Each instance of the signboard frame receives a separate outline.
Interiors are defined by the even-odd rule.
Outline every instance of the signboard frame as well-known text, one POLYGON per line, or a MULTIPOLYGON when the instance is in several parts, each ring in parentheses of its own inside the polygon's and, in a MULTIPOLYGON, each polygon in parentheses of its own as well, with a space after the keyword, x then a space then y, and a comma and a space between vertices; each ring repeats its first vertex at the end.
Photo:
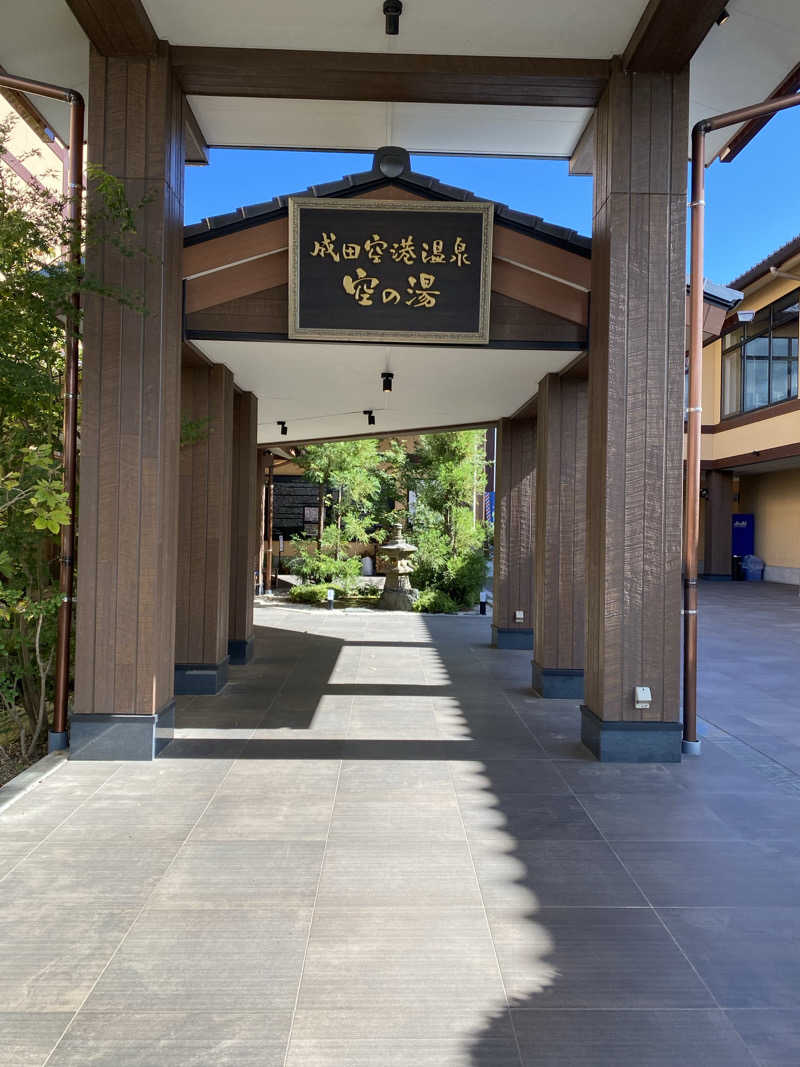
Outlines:
POLYGON ((288 337, 293 340, 311 340, 408 343, 463 344, 487 345, 489 339, 493 226, 495 204, 490 201, 469 201, 465 202, 435 201, 352 199, 334 199, 307 197, 290 197, 289 202, 289 244, 288 337), (391 212, 416 213, 429 215, 469 213, 481 217, 481 243, 478 323, 477 330, 466 332, 416 329, 388 329, 300 326, 300 238, 301 212, 320 210, 348 212, 355 211, 374 213, 391 212))

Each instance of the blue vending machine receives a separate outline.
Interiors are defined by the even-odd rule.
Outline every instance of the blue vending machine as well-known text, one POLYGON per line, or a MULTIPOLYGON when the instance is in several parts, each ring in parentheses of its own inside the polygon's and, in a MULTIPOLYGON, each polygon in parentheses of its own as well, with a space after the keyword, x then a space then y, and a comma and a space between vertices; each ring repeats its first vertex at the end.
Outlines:
POLYGON ((754 554, 754 514, 732 514, 732 572, 734 580, 744 580, 745 576, 742 569, 742 561, 745 556, 754 554))

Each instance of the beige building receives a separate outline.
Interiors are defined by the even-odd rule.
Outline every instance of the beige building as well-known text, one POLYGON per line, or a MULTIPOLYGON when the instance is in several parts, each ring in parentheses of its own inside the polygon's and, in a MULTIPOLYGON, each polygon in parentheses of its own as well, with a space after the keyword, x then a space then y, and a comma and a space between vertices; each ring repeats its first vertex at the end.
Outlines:
POLYGON ((731 514, 736 512, 754 515, 755 553, 765 561, 764 580, 800 584, 800 399, 798 395, 798 330, 800 307, 800 237, 796 237, 730 284, 744 293, 742 304, 726 320, 720 338, 706 345, 704 352, 702 465, 704 472, 704 570, 707 575, 729 574, 731 514))
POLYGON ((65 190, 67 149, 55 133, 49 129, 45 120, 27 99, 14 92, 0 90, 0 127, 10 123, 10 131, 5 146, 5 150, 0 159, 19 179, 27 184, 39 184, 50 190, 54 195, 61 195, 65 190))

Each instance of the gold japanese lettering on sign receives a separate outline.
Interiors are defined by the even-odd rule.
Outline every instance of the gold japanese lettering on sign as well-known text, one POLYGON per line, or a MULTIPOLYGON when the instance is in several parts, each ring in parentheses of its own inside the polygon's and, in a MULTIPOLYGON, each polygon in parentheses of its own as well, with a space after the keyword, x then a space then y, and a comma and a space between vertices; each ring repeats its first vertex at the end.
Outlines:
MULTIPOLYGON (((336 233, 324 231, 314 243, 309 256, 322 259, 329 258, 334 262, 359 260, 363 252, 371 264, 380 265, 387 254, 395 262, 413 266, 418 256, 414 237, 409 235, 389 244, 375 232, 361 242, 347 241, 338 246, 336 233)), ((422 263, 431 264, 453 263, 458 267, 471 265, 467 244, 463 237, 456 235, 450 252, 445 250, 445 242, 441 239, 421 242, 419 258, 422 263)), ((374 306, 373 297, 381 286, 380 278, 369 275, 363 267, 357 266, 354 273, 346 273, 341 280, 342 288, 360 307, 374 306)), ((432 273, 421 272, 417 275, 409 275, 404 305, 413 308, 433 308, 442 291, 433 288, 436 278, 432 273)), ((397 289, 387 286, 380 290, 382 304, 399 304, 403 298, 397 289)))
MULTIPOLYGON (((419 276, 408 276, 406 293, 411 297, 404 302, 407 307, 428 308, 435 307, 436 297, 440 295, 440 290, 432 288, 435 282, 435 275, 420 272, 419 276)), ((373 306, 372 298, 380 284, 380 279, 367 276, 367 272, 362 268, 357 268, 355 276, 348 274, 343 277, 342 286, 346 293, 360 306, 373 306)), ((381 300, 383 304, 398 304, 401 300, 401 294, 394 288, 387 286, 381 290, 381 300)))

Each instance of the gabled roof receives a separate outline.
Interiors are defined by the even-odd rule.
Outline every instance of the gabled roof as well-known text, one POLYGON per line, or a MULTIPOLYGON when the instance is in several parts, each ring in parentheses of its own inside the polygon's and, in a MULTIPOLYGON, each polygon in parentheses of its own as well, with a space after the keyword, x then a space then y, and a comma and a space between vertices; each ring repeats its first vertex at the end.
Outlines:
POLYGON ((746 272, 729 284, 733 287, 739 289, 745 289, 759 279, 770 272, 771 267, 779 267, 788 260, 800 253, 800 234, 789 241, 752 267, 746 272))
MULTIPOLYGON (((191 245, 269 221, 287 214, 290 196, 345 198, 357 196, 371 190, 396 185, 432 200, 472 201, 487 200, 470 191, 444 183, 433 177, 411 170, 408 153, 404 149, 384 148, 376 151, 372 170, 348 175, 338 180, 313 186, 298 192, 277 197, 267 202, 241 207, 237 211, 207 218, 184 228, 184 245, 191 245), (386 167, 384 162, 390 154, 395 167, 386 167), (397 165, 402 165, 402 170, 397 171, 397 165)), ((546 222, 540 217, 515 210, 502 203, 495 202, 495 218, 497 222, 542 241, 588 258, 591 253, 591 238, 571 229, 546 222)))

